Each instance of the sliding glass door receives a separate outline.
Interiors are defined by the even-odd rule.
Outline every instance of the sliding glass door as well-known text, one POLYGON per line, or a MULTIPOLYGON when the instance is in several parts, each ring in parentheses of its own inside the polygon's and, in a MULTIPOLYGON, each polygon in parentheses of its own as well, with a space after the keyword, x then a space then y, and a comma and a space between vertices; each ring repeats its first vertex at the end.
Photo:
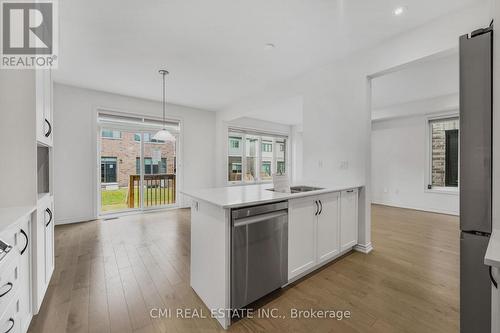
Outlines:
POLYGON ((100 173, 99 195, 100 199, 100 214, 119 213, 130 211, 156 209, 172 206, 176 204, 177 190, 177 153, 178 133, 173 133, 176 140, 166 141, 159 141, 152 139, 156 130, 145 130, 139 127, 138 128, 119 126, 106 125, 100 127, 99 153, 100 173))
POLYGON ((102 127, 100 135, 100 199, 100 209, 101 213, 121 212, 133 210, 141 208, 140 189, 139 185, 135 180, 135 176, 139 177, 136 173, 136 158, 140 158, 141 154, 141 140, 136 137, 136 133, 132 131, 107 127, 102 127))
POLYGON ((176 141, 159 142, 153 139, 154 132, 143 132, 144 150, 142 164, 143 194, 143 207, 146 209, 157 208, 172 205, 176 203, 176 141))

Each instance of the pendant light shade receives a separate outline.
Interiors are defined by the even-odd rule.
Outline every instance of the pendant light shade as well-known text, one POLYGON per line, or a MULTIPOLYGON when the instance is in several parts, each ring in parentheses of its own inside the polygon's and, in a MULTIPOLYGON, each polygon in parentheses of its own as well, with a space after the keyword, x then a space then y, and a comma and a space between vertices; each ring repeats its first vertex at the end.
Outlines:
POLYGON ((167 130, 165 129, 163 129, 154 134, 153 139, 159 141, 175 141, 175 137, 167 130))
POLYGON ((166 70, 160 70, 159 72, 162 76, 163 81, 162 92, 162 100, 163 122, 163 129, 157 132, 153 137, 154 140, 161 141, 175 141, 175 137, 166 129, 166 121, 165 117, 166 107, 166 76, 170 73, 166 70))

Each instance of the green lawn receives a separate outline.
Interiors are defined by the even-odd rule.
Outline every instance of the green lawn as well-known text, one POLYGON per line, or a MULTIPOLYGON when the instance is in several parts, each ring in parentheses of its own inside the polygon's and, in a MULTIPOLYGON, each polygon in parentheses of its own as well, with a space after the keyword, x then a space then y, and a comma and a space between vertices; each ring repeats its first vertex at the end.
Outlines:
MULTIPOLYGON (((109 190, 101 189, 101 211, 103 212, 118 211, 128 209, 127 198, 128 188, 121 188, 114 190, 109 190)), ((156 205, 160 205, 160 189, 156 189, 145 189, 144 192, 145 206, 151 207, 156 205), (150 204, 146 204, 146 200, 150 204)), ((173 189, 168 189, 169 193, 166 192, 166 190, 161 191, 161 200, 163 205, 165 193, 168 198, 169 196, 172 204, 173 193, 173 189)), ((139 188, 136 186, 134 196, 135 202, 134 207, 136 208, 140 207, 139 197, 140 198, 139 192, 139 188)))

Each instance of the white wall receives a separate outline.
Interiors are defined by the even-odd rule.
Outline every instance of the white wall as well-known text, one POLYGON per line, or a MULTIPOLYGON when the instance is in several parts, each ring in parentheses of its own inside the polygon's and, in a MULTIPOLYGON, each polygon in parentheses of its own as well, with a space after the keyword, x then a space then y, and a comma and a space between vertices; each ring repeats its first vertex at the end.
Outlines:
MULTIPOLYGON (((97 175, 96 158, 97 154, 96 141, 97 134, 96 119, 96 109, 100 107, 108 109, 156 117, 161 117, 161 103, 153 101, 74 87, 59 84, 55 84, 54 91, 54 172, 55 176, 54 189, 57 223, 66 223, 94 219, 97 213, 96 184, 97 175)), ((182 131, 181 144, 182 166, 179 162, 178 170, 184 171, 179 180, 179 189, 214 187, 215 165, 214 145, 215 141, 215 112, 199 110, 175 105, 167 105, 167 116, 181 120, 182 131)))
POLYGON ((304 161, 303 150, 303 131, 302 126, 298 125, 292 127, 292 138, 291 142, 292 166, 291 179, 292 183, 297 184, 302 182, 304 176, 303 165, 304 161))
POLYGON ((30 70, 0 70, 0 157, 0 174, 2 178, 0 189, 0 207, 5 207, 35 205, 37 192, 36 183, 36 135, 35 120, 36 116, 35 101, 35 72, 30 70))
POLYGON ((371 247, 370 197, 371 173, 371 142, 370 85, 367 78, 429 56, 458 48, 458 36, 490 23, 490 5, 488 0, 478 5, 453 13, 380 44, 374 48, 351 55, 347 58, 312 70, 299 77, 272 87, 264 87, 258 96, 251 96, 217 116, 219 121, 223 121, 225 116, 230 116, 234 113, 257 109, 261 105, 270 105, 275 101, 298 95, 303 96, 303 129, 304 177, 311 180, 341 183, 360 183, 366 185, 366 191, 361 192, 359 242, 366 250, 371 247), (340 169, 341 161, 348 161, 348 169, 340 169))
POLYGON ((459 88, 459 59, 458 50, 453 50, 452 54, 445 54, 441 56, 414 63, 400 70, 378 78, 373 81, 372 87, 373 91, 372 98, 372 105, 374 109, 384 108, 393 105, 404 104, 409 102, 438 97, 453 94, 458 94, 459 88))
POLYGON ((375 203, 407 208, 457 215, 459 214, 459 194, 444 194, 426 191, 426 171, 428 159, 428 151, 427 124, 425 115, 381 121, 372 122, 372 202, 375 203))

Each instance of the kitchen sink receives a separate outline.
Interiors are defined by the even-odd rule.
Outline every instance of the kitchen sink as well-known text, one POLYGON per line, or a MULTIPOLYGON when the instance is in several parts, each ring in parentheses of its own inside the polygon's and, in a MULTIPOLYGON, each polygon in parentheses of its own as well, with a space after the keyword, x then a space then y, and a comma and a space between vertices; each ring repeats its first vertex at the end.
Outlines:
POLYGON ((307 192, 311 191, 320 190, 324 189, 324 188, 308 186, 292 186, 290 188, 292 192, 307 192))
MULTIPOLYGON (((291 193, 298 193, 314 191, 318 190, 322 190, 323 188, 318 187, 306 186, 292 186, 291 188, 290 186, 291 193)), ((267 189, 270 191, 274 191, 274 188, 270 188, 272 189, 267 189)))

